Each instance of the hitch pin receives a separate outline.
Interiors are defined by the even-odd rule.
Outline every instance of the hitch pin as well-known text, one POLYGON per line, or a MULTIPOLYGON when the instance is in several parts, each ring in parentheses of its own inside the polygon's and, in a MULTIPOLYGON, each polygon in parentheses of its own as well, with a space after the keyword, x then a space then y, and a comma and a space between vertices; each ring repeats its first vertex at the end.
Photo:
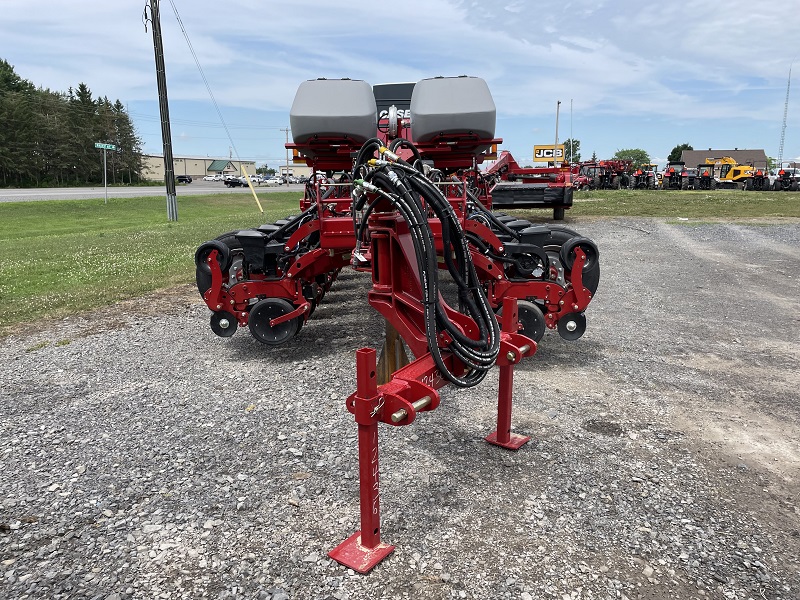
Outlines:
MULTIPOLYGON (((432 396, 424 396, 424 397, 412 403, 412 406, 416 412, 429 405, 432 401, 432 396)), ((392 422, 397 423, 401 421, 407 417, 408 413, 406 409, 400 409, 391 415, 392 422)))

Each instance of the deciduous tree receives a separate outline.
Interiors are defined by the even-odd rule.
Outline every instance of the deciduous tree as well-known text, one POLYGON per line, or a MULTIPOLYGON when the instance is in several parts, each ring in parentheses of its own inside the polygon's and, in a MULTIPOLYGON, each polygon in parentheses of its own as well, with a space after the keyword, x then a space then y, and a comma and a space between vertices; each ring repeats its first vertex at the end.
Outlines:
POLYGON ((683 143, 678 145, 674 147, 668 156, 668 162, 677 162, 681 160, 682 152, 685 150, 695 150, 691 145, 687 143, 683 143))

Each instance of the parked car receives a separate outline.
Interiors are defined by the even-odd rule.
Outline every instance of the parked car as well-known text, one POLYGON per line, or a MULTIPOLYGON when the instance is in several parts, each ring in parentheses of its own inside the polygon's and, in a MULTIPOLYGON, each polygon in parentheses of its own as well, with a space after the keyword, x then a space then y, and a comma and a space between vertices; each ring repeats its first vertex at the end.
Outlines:
POLYGON ((176 183, 183 183, 188 184, 192 183, 192 179, 191 176, 185 175, 179 175, 177 176, 176 177, 176 183))
POLYGON ((278 186, 283 184, 283 180, 281 178, 275 177, 271 177, 266 179, 265 179, 263 183, 268 186, 278 186))
POLYGON ((247 185, 243 178, 231 177, 225 179, 224 184, 227 187, 239 187, 247 185))
POLYGON ((207 175, 203 177, 203 180, 208 181, 220 181, 222 180, 222 176, 218 174, 213 174, 215 175, 207 175))

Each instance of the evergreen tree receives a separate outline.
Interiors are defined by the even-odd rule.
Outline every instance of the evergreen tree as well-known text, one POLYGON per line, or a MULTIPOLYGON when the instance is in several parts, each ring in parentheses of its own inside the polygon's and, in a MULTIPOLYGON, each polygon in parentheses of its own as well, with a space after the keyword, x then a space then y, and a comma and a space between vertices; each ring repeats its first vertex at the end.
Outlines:
POLYGON ((84 82, 62 93, 40 88, 18 76, 7 61, 0 59, 0 139, 0 185, 18 186, 98 183, 103 180, 102 154, 94 148, 94 143, 99 141, 116 144, 120 151, 109 156, 109 181, 132 182, 140 180, 142 167, 142 144, 122 103, 118 100, 113 103, 106 97, 94 99, 92 92, 84 82))

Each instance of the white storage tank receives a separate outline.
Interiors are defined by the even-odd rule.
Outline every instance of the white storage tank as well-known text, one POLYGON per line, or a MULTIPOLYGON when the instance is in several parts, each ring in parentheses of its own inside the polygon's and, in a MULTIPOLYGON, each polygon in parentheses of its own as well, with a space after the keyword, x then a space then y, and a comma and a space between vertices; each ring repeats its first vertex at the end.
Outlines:
POLYGON ((494 139, 496 123, 496 107, 485 80, 477 77, 460 76, 458 77, 439 77, 420 80, 414 87, 411 100, 411 134, 414 142, 428 142, 441 135, 456 134, 472 134, 481 139, 494 139))
POLYGON ((338 79, 317 79, 303 82, 299 87, 290 110, 290 125, 294 143, 303 144, 315 136, 325 137, 348 138, 359 144, 377 135, 377 108, 371 85, 362 80, 338 79))

